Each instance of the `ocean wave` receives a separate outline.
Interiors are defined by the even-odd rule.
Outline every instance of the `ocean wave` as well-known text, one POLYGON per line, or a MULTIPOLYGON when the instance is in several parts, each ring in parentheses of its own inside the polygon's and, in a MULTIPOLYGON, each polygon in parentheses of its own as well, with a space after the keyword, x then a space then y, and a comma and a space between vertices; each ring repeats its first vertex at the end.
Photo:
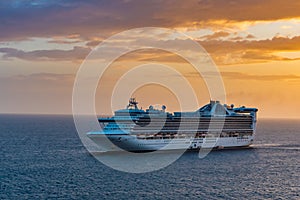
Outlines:
POLYGON ((287 145, 281 144, 271 143, 267 143, 265 144, 255 144, 251 145, 251 147, 261 149, 272 149, 287 150, 300 150, 300 146, 298 145, 287 145))

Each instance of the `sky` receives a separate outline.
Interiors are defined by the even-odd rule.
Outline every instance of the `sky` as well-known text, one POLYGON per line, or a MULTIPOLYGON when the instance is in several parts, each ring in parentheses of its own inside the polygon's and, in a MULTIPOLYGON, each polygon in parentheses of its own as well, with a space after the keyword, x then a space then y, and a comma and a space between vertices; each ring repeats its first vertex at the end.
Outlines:
MULTIPOLYGON (((154 0, 150 1, 136 0, 120 0, 112 1, 90 0, 85 1, 71 0, 2 0, 0 6, 0 113, 31 113, 54 114, 72 114, 72 96, 74 81, 77 73, 88 54, 103 41, 118 33, 135 28, 150 27, 158 27, 171 29, 183 33, 203 47, 211 57, 221 74, 226 92, 226 103, 259 108, 259 117, 274 118, 299 118, 300 108, 300 6, 299 0, 267 0, 263 1, 255 0, 197 0, 184 1, 154 0)), ((105 73, 105 77, 98 83, 104 87, 99 87, 95 97, 97 114, 110 114, 106 106, 116 83, 125 72, 141 64, 156 63, 171 66, 184 75, 195 90, 200 104, 208 102, 210 98, 205 82, 202 77, 196 76, 188 63, 172 53, 158 50, 142 50, 129 53, 117 59, 105 73)), ((179 103, 176 95, 166 87, 153 84, 142 86, 131 93, 139 100, 141 107, 146 108, 150 104, 165 104, 168 110, 173 112, 179 109, 179 103)), ((162 43, 166 45, 183 45, 183 39, 157 33, 153 33, 156 37, 158 43, 162 43)), ((132 41, 136 39, 132 36, 128 35, 119 41, 114 41, 114 45, 119 48, 124 48, 132 41)), ((164 74, 164 78, 170 82, 177 83, 178 77, 168 74, 164 74)), ((190 55, 197 55, 195 51, 190 55)))

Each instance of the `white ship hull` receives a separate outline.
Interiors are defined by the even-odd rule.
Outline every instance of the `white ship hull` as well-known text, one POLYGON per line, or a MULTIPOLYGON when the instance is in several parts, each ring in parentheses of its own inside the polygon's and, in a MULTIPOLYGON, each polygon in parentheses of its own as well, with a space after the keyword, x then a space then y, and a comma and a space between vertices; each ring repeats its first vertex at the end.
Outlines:
POLYGON ((244 106, 234 109, 234 105, 228 106, 226 104, 222 105, 219 101, 212 101, 196 111, 190 112, 179 112, 169 113, 165 111, 166 107, 162 105, 162 110, 156 109, 151 106, 146 110, 138 109, 136 99, 130 99, 126 109, 117 110, 112 118, 98 118, 99 124, 103 124, 103 130, 94 132, 87 133, 89 138, 105 151, 119 151, 123 150, 136 152, 143 151, 170 150, 177 150, 198 149, 203 148, 210 149, 215 148, 219 149, 226 148, 234 148, 247 147, 253 143, 256 124, 256 108, 247 108, 244 106), (219 133, 219 135, 212 135, 219 133))
POLYGON ((233 137, 205 138, 199 138, 187 137, 183 138, 163 139, 153 139, 149 140, 137 138, 135 135, 114 135, 96 134, 90 133, 89 136, 98 146, 103 148, 104 151, 118 151, 122 150, 137 152, 142 151, 170 150, 188 149, 190 150, 204 148, 214 148, 218 149, 229 148, 239 148, 246 147, 250 146, 253 142, 255 136, 233 137), (103 137, 107 137, 111 142, 109 142, 103 137))

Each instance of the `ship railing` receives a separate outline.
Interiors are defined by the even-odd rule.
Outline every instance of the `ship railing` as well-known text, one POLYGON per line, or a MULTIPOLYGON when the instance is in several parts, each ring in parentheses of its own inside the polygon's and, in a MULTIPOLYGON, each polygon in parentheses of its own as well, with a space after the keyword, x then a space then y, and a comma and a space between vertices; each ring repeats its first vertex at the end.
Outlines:
POLYGON ((246 139, 254 134, 253 133, 252 131, 248 132, 222 132, 221 134, 215 133, 196 133, 190 134, 192 133, 185 132, 174 134, 169 133, 165 134, 166 133, 160 133, 154 134, 150 132, 141 134, 142 133, 134 135, 139 139, 172 139, 176 138, 177 139, 182 138, 197 139, 201 139, 205 138, 210 139, 214 139, 220 137, 236 137, 240 139, 246 139))

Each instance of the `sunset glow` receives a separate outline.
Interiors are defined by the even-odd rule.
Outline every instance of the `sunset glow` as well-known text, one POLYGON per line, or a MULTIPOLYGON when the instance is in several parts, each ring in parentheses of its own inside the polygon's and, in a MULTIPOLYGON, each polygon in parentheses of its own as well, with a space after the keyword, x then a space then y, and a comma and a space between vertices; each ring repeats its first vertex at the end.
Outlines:
MULTIPOLYGON (((15 0, 0 2, 0 88, 1 96, 0 113, 20 113, 71 114, 72 90, 75 76, 81 64, 90 51, 102 41, 116 33, 137 27, 161 27, 175 29, 185 34, 202 45, 213 59, 222 75, 227 95, 225 103, 258 107, 260 117, 284 118, 300 118, 300 103, 300 2, 296 0, 281 1, 277 0, 257 1, 224 1, 220 0, 210 1, 203 0, 197 1, 65 1, 58 0, 51 1, 23 1, 15 0)), ((197 91, 202 91, 197 94, 202 104, 210 100, 205 84, 201 78, 192 76, 192 72, 185 61, 173 54, 167 52, 149 51, 137 51, 120 58, 113 64, 113 68, 106 73, 108 88, 112 88, 114 83, 125 70, 146 62, 160 63, 172 66, 183 73, 197 91)), ((148 106, 150 102, 161 103, 165 100, 169 111, 177 111, 178 103, 173 94, 166 90, 157 86, 141 88, 134 93, 144 107, 148 106)), ((161 36, 160 42, 170 43, 173 38, 161 36)), ((100 109, 98 114, 110 114, 100 109)), ((175 81, 176 77, 169 76, 170 81, 175 81)))

